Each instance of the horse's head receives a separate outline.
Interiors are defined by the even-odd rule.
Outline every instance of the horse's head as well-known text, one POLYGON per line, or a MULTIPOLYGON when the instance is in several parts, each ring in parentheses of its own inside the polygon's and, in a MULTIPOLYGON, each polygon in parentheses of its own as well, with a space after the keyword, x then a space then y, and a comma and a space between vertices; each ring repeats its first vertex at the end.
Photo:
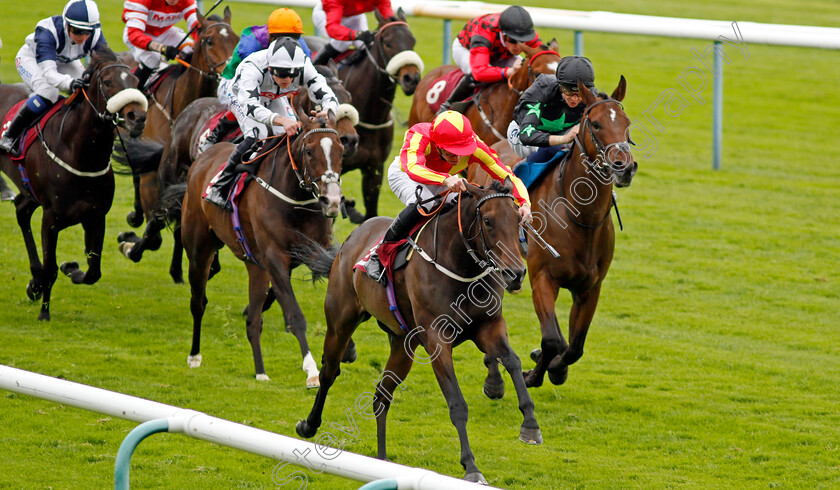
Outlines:
POLYGON ((531 85, 540 74, 555 74, 560 58, 562 58, 558 52, 558 44, 556 39, 552 39, 547 45, 543 44, 539 47, 533 48, 525 44, 521 44, 522 50, 526 57, 522 67, 510 78, 510 87, 521 93, 531 85))
POLYGON ((419 54, 413 50, 416 41, 406 21, 405 13, 399 7, 395 17, 385 18, 375 9, 375 14, 379 24, 375 34, 375 38, 372 53, 377 61, 386 64, 385 71, 398 82, 405 94, 411 96, 419 84, 424 66, 419 54))
POLYGON ((132 137, 138 137, 142 134, 146 120, 147 101, 144 95, 136 88, 138 81, 128 66, 119 63, 116 54, 108 48, 100 48, 92 52, 90 63, 82 77, 90 84, 83 95, 101 118, 110 118, 128 131, 132 137))
POLYGON ((291 152, 293 156, 293 166, 300 182, 300 186, 310 191, 319 199, 324 215, 333 218, 339 215, 341 208, 341 195, 340 180, 343 147, 339 139, 334 116, 330 115, 329 121, 323 117, 311 118, 298 110, 298 116, 301 122, 300 131, 291 144, 291 152))
POLYGON ((626 92, 626 80, 622 75, 618 85, 609 98, 603 94, 596 96, 578 80, 578 89, 587 107, 583 116, 579 133, 587 159, 586 163, 603 177, 614 180, 616 187, 628 187, 637 170, 638 164, 634 161, 630 148, 629 130, 630 120, 625 113, 621 104, 626 92))
POLYGON ((351 95, 344 86, 338 75, 338 68, 334 61, 330 60, 328 65, 319 65, 314 68, 326 79, 328 86, 332 89, 340 103, 337 116, 336 127, 339 134, 340 140, 344 148, 344 157, 352 156, 357 150, 359 141, 359 137, 355 127, 359 121, 359 116, 358 112, 352 104, 352 99, 351 95))
POLYGON ((195 67, 202 71, 205 76, 218 77, 224 69, 231 57, 234 49, 239 41, 239 36, 231 26, 231 14, 230 7, 225 7, 223 19, 215 14, 205 18, 200 12, 196 11, 199 22, 198 39, 195 49, 192 62, 195 67))
POLYGON ((474 204, 460 209, 462 222, 472 223, 464 234, 468 234, 467 239, 483 260, 491 262, 498 270, 505 284, 505 289, 511 292, 517 292, 521 290, 525 272, 525 266, 518 251, 518 232, 520 216, 512 191, 514 186, 510 178, 506 178, 504 185, 494 181, 488 189, 470 184, 466 184, 468 193, 474 198, 474 204))

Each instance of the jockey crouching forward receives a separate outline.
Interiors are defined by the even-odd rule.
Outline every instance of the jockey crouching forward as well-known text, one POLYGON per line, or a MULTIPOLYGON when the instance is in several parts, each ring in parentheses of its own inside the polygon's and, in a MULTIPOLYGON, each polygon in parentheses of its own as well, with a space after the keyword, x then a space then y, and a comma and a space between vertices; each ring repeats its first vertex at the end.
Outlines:
MULTIPOLYGON (((420 200, 427 201, 443 190, 460 191, 466 190, 463 179, 457 174, 472 165, 479 165, 494 179, 502 183, 509 176, 514 184, 513 194, 520 206, 519 211, 523 222, 531 222, 530 202, 528 192, 520 179, 513 174, 499 159, 496 153, 485 144, 473 131, 469 120, 462 114, 452 111, 440 113, 431 123, 418 123, 411 127, 406 133, 400 154, 389 167, 388 174, 389 185, 398 198, 407 206, 395 219, 384 236, 383 242, 395 242, 405 238, 422 216, 418 207, 422 206, 429 212, 435 203, 418 204, 416 189, 421 187, 420 200)), ((447 201, 455 199, 456 193, 447 195, 447 201)))
POLYGON ((267 49, 251 54, 238 67, 232 82, 232 92, 231 109, 236 117, 245 139, 234 149, 228 161, 211 181, 202 197, 213 204, 230 210, 228 194, 237 174, 236 166, 242 162, 242 158, 259 139, 286 133, 293 137, 300 127, 291 99, 302 87, 306 88, 313 103, 321 107, 321 111, 316 116, 328 116, 329 111, 337 113, 338 101, 323 76, 319 74, 296 41, 288 36, 272 42, 267 49))
POLYGON ((84 72, 84 67, 79 60, 89 55, 93 49, 108 46, 101 30, 98 8, 94 0, 72 0, 67 3, 61 16, 52 16, 38 22, 34 32, 25 38, 25 43, 18 52, 15 60, 18 71, 24 83, 33 93, 21 108, 0 141, 0 149, 12 153, 14 142, 24 129, 51 107, 58 99, 60 91, 72 91, 85 86, 86 82, 79 78, 84 72))
POLYGON ((354 64, 374 42, 374 35, 369 29, 365 13, 377 10, 384 18, 390 18, 394 16, 390 0, 323 0, 316 3, 312 16, 314 25, 319 32, 326 35, 330 40, 318 54, 313 63, 317 65, 326 65, 328 61, 354 45, 357 51, 344 61, 348 64, 354 64))
POLYGON ((126 24, 122 39, 139 65, 134 73, 139 79, 138 87, 142 90, 151 73, 159 67, 164 56, 168 61, 179 56, 185 60, 193 51, 193 41, 189 39, 185 40, 183 45, 178 45, 186 36, 183 30, 175 26, 180 20, 185 20, 194 40, 198 40, 196 5, 195 0, 126 0, 122 17, 126 24))

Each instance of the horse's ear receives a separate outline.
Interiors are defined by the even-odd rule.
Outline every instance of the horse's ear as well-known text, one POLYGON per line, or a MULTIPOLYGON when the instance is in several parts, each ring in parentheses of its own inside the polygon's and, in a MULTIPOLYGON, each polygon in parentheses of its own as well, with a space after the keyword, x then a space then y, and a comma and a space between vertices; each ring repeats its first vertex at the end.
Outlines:
POLYGON ((468 182, 466 180, 464 181, 467 192, 471 195, 475 197, 480 197, 481 194, 484 189, 480 186, 478 186, 468 182))
POLYGON ((375 16, 380 26, 386 23, 387 23, 388 19, 383 16, 380 12, 378 8, 374 9, 375 16))
POLYGON ((580 79, 578 79, 578 91, 582 96, 584 104, 588 106, 595 102, 596 98, 588 88, 584 85, 580 79))
POLYGON ((230 24, 231 22, 231 18, 232 16, 230 8, 226 5, 224 12, 224 23, 230 24))
POLYGON ((404 22, 405 20, 406 22, 406 16, 404 10, 401 8, 403 7, 398 7, 397 11, 396 12, 397 19, 404 22))
POLYGON ((611 95, 611 98, 618 101, 622 101, 626 94, 626 81, 625 77, 621 74, 618 85, 611 95))
POLYGON ((534 48, 526 44, 522 43, 520 43, 521 48, 523 53, 527 56, 525 57, 530 58, 542 49, 538 48, 534 48))
POLYGON ((510 176, 506 176, 503 182, 503 185, 508 191, 513 192, 514 189, 514 185, 510 176))
POLYGON ((199 27, 198 28, 199 30, 203 28, 207 23, 207 21, 203 14, 197 9, 196 8, 196 13, 199 27))
POLYGON ((559 44, 556 39, 557 38, 552 38, 550 42, 548 44, 549 49, 552 51, 559 52, 559 44))

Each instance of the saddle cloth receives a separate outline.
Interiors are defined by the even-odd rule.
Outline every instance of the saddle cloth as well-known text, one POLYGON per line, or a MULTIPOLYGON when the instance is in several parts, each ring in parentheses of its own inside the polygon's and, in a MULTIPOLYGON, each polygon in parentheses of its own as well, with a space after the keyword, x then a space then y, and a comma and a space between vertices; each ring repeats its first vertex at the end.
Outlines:
MULTIPOLYGON (((207 138, 216 127, 221 119, 227 112, 227 110, 222 110, 210 118, 204 125, 199 133, 199 137, 195 141, 193 150, 193 154, 197 157, 201 153, 199 150, 203 145, 207 138)), ((237 127, 237 128, 225 134, 219 142, 226 141, 230 142, 242 135, 241 128, 237 127)))
MULTIPOLYGON (((412 249, 409 245, 407 239, 403 239, 396 242, 383 243, 384 234, 360 261, 355 264, 353 269, 365 272, 373 279, 385 285, 392 281, 394 272, 406 266, 412 249)), ((416 241, 423 227, 430 221, 431 217, 424 217, 412 229, 409 235, 416 241)))
POLYGON ((426 101, 432 111, 436 113, 440 107, 449 97, 464 75, 460 68, 456 68, 440 77, 432 83, 431 87, 426 94, 426 101))
POLYGON ((540 179, 544 175, 554 168, 560 163, 567 158, 570 153, 568 150, 561 150, 553 153, 547 161, 541 161, 540 152, 538 151, 514 165, 512 171, 523 183, 530 192, 532 188, 540 179))
MULTIPOLYGON (((26 129, 20 135, 15 143, 18 148, 19 157, 12 157, 12 161, 21 161, 25 158, 26 152, 37 137, 36 125, 43 129, 46 123, 61 107, 64 102, 65 98, 61 95, 57 102, 40 116, 26 129)), ((2 132, 5 132, 11 123, 12 119, 16 116, 20 109, 25 103, 27 99, 24 99, 12 107, 7 113, 2 122, 2 132)))

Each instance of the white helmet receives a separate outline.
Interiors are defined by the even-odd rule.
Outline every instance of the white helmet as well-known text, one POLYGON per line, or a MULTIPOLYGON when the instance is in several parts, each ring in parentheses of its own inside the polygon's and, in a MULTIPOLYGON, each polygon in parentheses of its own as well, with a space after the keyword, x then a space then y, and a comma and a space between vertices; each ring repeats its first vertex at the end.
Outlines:
POLYGON ((64 8, 62 16, 65 23, 76 28, 86 30, 93 30, 101 27, 99 10, 96 4, 93 0, 70 0, 64 8))
POLYGON ((282 37, 272 42, 268 47, 269 53, 269 66, 280 68, 302 68, 305 64, 305 54, 297 42, 293 39, 289 37, 282 37))

